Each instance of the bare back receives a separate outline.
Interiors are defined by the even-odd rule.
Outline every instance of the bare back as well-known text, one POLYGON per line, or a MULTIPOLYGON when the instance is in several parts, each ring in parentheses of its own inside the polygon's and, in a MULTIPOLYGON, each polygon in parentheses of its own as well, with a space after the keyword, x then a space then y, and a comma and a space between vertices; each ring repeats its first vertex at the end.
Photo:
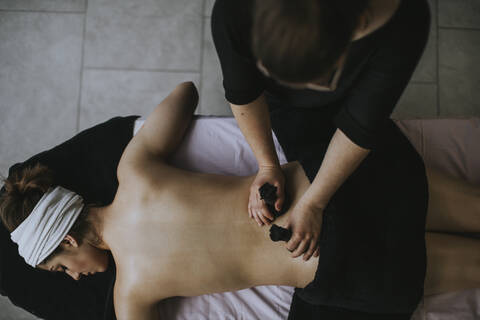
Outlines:
MULTIPOLYGON (((249 190, 253 177, 235 177, 196 173, 176 169, 160 161, 145 163, 141 166, 119 166, 128 172, 124 174, 112 207, 114 214, 105 221, 104 237, 109 244, 117 266, 117 281, 141 286, 148 296, 157 300, 170 296, 190 296, 216 292, 232 291, 259 285, 285 285, 303 287, 313 279, 319 258, 313 258, 306 262, 299 258, 293 259, 281 243, 274 243, 269 238, 269 226, 259 227, 248 215, 247 207, 249 190)), ((294 205, 310 184, 300 165, 296 162, 283 167, 286 177, 286 191, 294 205)), ((289 211, 274 222, 285 226, 289 211)))

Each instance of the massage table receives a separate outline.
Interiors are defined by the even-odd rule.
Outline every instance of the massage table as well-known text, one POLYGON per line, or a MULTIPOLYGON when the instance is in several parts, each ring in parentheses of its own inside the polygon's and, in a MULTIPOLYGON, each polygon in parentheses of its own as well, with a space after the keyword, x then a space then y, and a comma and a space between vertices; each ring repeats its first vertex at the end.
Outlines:
MULTIPOLYGON (((480 119, 434 119, 430 120, 408 120, 395 122, 408 138, 424 160, 425 164, 475 184, 480 185, 480 119)), ((196 117, 186 135, 183 142, 170 160, 172 165, 188 170, 202 172, 243 176, 255 174, 258 168, 253 154, 237 125, 235 119, 228 117, 202 117, 196 117)), ((239 291, 205 295, 194 297, 174 297, 159 302, 158 308, 161 319, 193 320, 230 319, 235 320, 266 319, 270 320, 287 319, 294 288, 285 286, 261 286, 239 291)), ((413 320, 469 320, 480 319, 480 288, 424 297, 413 316, 413 320)), ((275 146, 281 164, 286 163, 286 157, 274 133, 273 135, 275 146)), ((144 120, 136 120, 134 132, 138 131, 144 120)))

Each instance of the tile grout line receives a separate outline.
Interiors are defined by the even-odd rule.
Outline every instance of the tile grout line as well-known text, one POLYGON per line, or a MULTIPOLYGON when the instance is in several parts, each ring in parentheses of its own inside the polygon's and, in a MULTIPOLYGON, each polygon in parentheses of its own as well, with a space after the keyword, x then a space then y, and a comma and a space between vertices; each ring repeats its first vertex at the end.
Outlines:
POLYGON ((203 100, 202 92, 203 82, 203 75, 204 53, 205 31, 205 27, 206 19, 204 16, 206 5, 207 0, 203 0, 201 12, 201 20, 202 25, 201 30, 201 42, 200 51, 201 49, 200 56, 199 78, 199 89, 198 87, 200 99, 199 100, 200 105, 197 111, 197 113, 202 114, 203 104, 202 102, 203 100))
POLYGON ((437 25, 436 27, 437 31, 436 36, 436 80, 437 84, 436 93, 437 102, 436 105, 436 109, 437 117, 441 116, 440 115, 440 85, 439 66, 440 62, 439 45, 440 47, 439 36, 440 31, 439 22, 439 1, 437 0, 436 3, 436 21, 437 25))
POLYGON ((432 85, 437 84, 437 81, 436 80, 432 81, 425 81, 417 80, 413 80, 408 83, 410 84, 417 84, 432 85))
POLYGON ((0 9, 0 13, 4 13, 3 12, 7 13, 11 12, 12 13, 45 13, 64 14, 85 14, 85 12, 83 11, 65 11, 45 10, 30 10, 24 9, 26 10, 20 9, 0 9))
POLYGON ((161 68, 157 69, 143 68, 132 68, 110 67, 93 67, 85 66, 84 69, 87 70, 93 70, 114 71, 128 71, 149 72, 160 72, 181 73, 199 73, 199 71, 197 70, 192 70, 184 69, 186 70, 176 69, 165 69, 161 68))
POLYGON ((88 0, 85 0, 85 11, 83 24, 82 39, 81 53, 80 74, 79 95, 78 100, 76 118, 76 133, 80 132, 79 131, 80 125, 80 116, 82 99, 83 83, 84 58, 85 44, 86 38, 85 40, 86 28, 86 21, 88 6, 88 0))
POLYGON ((480 31, 480 27, 476 28, 477 27, 462 27, 446 26, 442 26, 438 25, 438 29, 454 30, 467 31, 480 31))

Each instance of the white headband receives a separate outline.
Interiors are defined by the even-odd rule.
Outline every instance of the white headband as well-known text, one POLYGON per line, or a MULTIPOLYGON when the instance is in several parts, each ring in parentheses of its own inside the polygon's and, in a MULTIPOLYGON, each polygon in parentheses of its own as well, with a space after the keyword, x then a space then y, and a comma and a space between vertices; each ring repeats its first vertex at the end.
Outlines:
POLYGON ((11 233, 11 239, 18 244, 19 253, 25 260, 27 264, 35 267, 51 254, 60 244, 71 228, 82 210, 83 206, 83 199, 75 193, 58 186, 56 188, 50 189, 44 194, 28 217, 11 233))

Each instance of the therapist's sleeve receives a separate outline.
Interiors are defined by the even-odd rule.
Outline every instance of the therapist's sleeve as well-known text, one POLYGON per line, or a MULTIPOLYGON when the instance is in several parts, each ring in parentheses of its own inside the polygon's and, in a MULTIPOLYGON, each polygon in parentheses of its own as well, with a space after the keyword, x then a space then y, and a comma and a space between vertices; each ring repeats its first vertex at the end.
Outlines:
POLYGON ((243 105, 251 103, 259 97, 264 90, 264 81, 262 75, 256 66, 255 60, 251 52, 251 39, 250 34, 251 23, 248 23, 251 19, 249 10, 236 10, 231 1, 217 0, 213 8, 211 19, 211 24, 212 36, 220 63, 223 77, 223 84, 225 91, 225 97, 228 102, 235 105, 243 105))
POLYGON ((403 37, 392 35, 374 52, 354 84, 341 109, 335 118, 335 125, 353 142, 362 148, 373 149, 379 137, 380 132, 383 126, 389 118, 394 108, 405 89, 413 73, 424 50, 428 37, 430 23, 429 14, 424 19, 412 24, 411 30, 402 30, 403 37), (411 35, 411 37, 404 36, 411 35))

